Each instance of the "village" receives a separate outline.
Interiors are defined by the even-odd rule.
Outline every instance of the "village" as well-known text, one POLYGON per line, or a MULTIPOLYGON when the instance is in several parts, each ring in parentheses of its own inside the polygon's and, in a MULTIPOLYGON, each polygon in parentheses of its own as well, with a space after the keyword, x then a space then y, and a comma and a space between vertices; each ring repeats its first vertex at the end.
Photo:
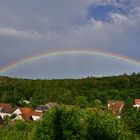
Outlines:
MULTIPOLYGON (((17 107, 12 107, 12 105, 8 103, 0 103, 0 127, 1 129, 4 125, 5 120, 9 120, 9 124, 15 124, 17 120, 21 120, 25 122, 32 121, 36 121, 41 119, 46 112, 54 108, 57 108, 61 106, 58 103, 54 102, 48 102, 47 104, 43 105, 38 105, 34 110, 28 107, 21 107, 15 106, 17 107)), ((106 108, 111 111, 113 115, 119 119, 120 117, 121 119, 121 114, 124 107, 125 106, 124 101, 113 100, 109 100, 107 103, 107 104, 106 108)), ((133 107, 137 108, 138 110, 140 107, 140 99, 136 99, 135 98, 133 107)), ((73 105, 63 105, 66 107, 76 107, 73 105)), ((30 102, 26 100, 23 101, 27 104, 30 104, 30 102)))

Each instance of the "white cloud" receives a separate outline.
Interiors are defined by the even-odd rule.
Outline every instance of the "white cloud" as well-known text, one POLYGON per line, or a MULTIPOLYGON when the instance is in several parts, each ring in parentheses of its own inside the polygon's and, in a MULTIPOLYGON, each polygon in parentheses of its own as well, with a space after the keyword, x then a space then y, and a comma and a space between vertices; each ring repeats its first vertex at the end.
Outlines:
POLYGON ((47 38, 47 33, 44 35, 39 33, 38 31, 34 30, 24 30, 13 28, 0 28, 0 37, 10 38, 11 36, 11 38, 24 39, 40 39, 46 36, 47 38))

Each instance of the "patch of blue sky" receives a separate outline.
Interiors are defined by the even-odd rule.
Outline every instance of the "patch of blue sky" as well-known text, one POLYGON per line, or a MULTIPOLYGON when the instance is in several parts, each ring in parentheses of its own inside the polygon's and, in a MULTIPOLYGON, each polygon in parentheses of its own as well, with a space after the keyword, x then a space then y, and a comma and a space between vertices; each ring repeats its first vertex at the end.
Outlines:
POLYGON ((109 22, 111 20, 110 13, 117 13, 126 15, 129 14, 129 10, 130 10, 129 8, 117 7, 113 5, 93 5, 89 7, 88 10, 88 19, 91 19, 92 18, 99 21, 99 20, 105 22, 109 22))

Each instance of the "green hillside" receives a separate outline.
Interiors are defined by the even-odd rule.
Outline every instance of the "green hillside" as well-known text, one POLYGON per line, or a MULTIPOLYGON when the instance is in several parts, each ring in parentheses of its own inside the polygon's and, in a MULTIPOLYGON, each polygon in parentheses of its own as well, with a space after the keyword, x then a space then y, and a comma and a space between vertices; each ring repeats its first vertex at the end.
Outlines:
POLYGON ((44 80, 38 80, 20 79, 5 77, 0 77, 0 102, 9 103, 15 106, 26 106, 30 107, 34 109, 37 105, 44 104, 48 102, 56 102, 60 104, 60 107, 46 112, 42 119, 38 121, 32 121, 26 122, 18 121, 13 125, 6 123, 6 120, 3 128, 0 128, 0 139, 3 140, 56 140, 140 140, 140 110, 133 107, 134 101, 136 98, 140 98, 140 74, 133 73, 131 76, 126 74, 118 76, 104 77, 97 78, 93 77, 90 77, 82 79, 44 80), (107 100, 119 100, 124 101, 125 105, 120 119, 117 119, 107 108, 107 100), (21 102, 26 99, 31 102, 29 105, 21 102))

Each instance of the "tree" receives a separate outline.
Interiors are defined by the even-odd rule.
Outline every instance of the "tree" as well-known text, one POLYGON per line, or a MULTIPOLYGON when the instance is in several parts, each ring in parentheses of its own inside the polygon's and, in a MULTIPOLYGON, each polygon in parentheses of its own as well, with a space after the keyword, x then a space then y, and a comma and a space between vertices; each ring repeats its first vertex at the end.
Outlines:
POLYGON ((95 107, 99 109, 101 109, 102 103, 99 99, 96 99, 95 102, 95 107))
POLYGON ((59 97, 58 101, 61 103, 66 104, 72 104, 73 102, 72 92, 69 90, 67 90, 64 94, 60 94, 59 97))
POLYGON ((75 101, 76 105, 80 107, 81 108, 86 108, 88 104, 88 102, 86 98, 87 97, 81 96, 79 96, 75 98, 75 101))
POLYGON ((135 109, 137 108, 132 107, 130 108, 126 108, 128 109, 124 110, 123 117, 124 118, 122 118, 124 122, 128 125, 129 129, 133 131, 134 134, 136 134, 140 135, 140 110, 135 109))
POLYGON ((10 120, 10 117, 7 115, 5 115, 4 118, 4 124, 5 126, 9 124, 10 120))
POLYGON ((87 134, 87 126, 88 118, 86 112, 83 110, 78 108, 74 108, 70 109, 64 108, 63 110, 62 108, 61 124, 62 129, 63 133, 63 138, 66 140, 86 140, 87 134))
POLYGON ((108 140, 129 139, 129 138, 131 135, 131 133, 124 128, 122 123, 121 125, 119 121, 120 120, 118 120, 111 115, 110 113, 106 112, 96 111, 98 112, 94 112, 89 116, 88 127, 88 136, 87 134, 88 140, 108 140))
POLYGON ((61 110, 57 109, 53 109, 51 110, 45 114, 44 118, 43 119, 40 123, 36 130, 35 134, 36 138, 34 139, 39 140, 37 139, 42 140, 63 140, 61 127, 60 123, 61 119, 61 110))

